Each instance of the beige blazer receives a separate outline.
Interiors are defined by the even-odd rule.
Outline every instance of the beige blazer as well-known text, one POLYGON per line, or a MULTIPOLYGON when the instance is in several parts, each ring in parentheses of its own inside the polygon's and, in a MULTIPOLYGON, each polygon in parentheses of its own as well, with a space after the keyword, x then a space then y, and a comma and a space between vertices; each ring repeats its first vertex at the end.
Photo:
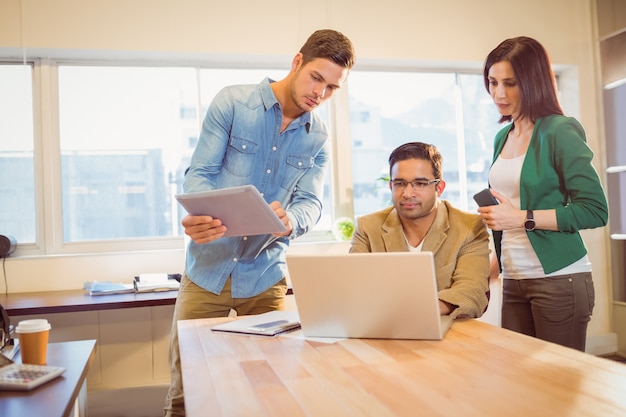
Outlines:
MULTIPOLYGON (((489 235, 479 216, 455 208, 447 201, 439 200, 436 217, 424 239, 422 250, 433 252, 440 300, 458 306, 450 315, 454 317, 481 317, 488 304, 487 296, 489 289, 488 280, 490 267, 489 256, 489 235)), ((389 208, 358 218, 355 232, 353 236, 350 252, 400 252, 409 250, 402 231, 402 225, 394 207, 389 208)))

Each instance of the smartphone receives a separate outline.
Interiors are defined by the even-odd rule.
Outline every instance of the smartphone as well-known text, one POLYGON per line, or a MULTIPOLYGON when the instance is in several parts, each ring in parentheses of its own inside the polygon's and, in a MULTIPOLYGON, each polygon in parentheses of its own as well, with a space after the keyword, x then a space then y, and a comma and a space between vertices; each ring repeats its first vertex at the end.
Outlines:
POLYGON ((490 194, 489 188, 486 188, 474 195, 473 198, 480 207, 494 205, 500 204, 499 203, 491 193, 490 194))

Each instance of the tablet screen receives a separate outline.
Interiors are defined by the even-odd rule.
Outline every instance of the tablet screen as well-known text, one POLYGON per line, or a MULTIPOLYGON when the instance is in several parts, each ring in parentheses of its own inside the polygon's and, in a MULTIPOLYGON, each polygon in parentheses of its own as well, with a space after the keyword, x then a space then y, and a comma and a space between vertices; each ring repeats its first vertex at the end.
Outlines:
POLYGON ((244 236, 280 233, 285 232, 287 229, 258 191, 253 185, 240 186, 201 192, 179 194, 174 196, 190 215, 208 215, 220 220, 228 228, 224 236, 244 236))

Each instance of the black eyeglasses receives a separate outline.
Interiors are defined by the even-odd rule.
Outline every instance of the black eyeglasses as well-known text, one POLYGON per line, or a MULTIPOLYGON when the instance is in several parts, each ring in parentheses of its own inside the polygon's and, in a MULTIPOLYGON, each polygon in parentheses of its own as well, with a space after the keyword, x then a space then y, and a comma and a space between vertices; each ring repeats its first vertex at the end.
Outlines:
POLYGON ((403 190, 410 184, 413 189, 417 190, 425 188, 433 184, 438 184, 442 179, 435 179, 431 180, 423 179, 416 179, 412 181, 407 181, 399 179, 395 179, 397 180, 392 180, 392 186, 394 190, 403 190))

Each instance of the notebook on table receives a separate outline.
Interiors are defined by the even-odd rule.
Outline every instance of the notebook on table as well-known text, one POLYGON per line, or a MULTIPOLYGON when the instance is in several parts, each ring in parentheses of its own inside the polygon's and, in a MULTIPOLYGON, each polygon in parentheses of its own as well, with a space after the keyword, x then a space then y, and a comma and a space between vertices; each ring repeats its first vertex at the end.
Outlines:
POLYGON ((444 337, 452 322, 451 316, 440 316, 434 260, 431 252, 396 252, 390 253, 326 254, 321 255, 307 254, 287 254, 287 265, 303 333, 306 337, 411 339, 439 340, 444 337))
POLYGON ((267 336, 275 336, 279 334, 299 329, 300 325, 297 311, 280 311, 272 311, 262 314, 247 316, 223 323, 212 327, 212 331, 219 331, 223 332, 267 336))

